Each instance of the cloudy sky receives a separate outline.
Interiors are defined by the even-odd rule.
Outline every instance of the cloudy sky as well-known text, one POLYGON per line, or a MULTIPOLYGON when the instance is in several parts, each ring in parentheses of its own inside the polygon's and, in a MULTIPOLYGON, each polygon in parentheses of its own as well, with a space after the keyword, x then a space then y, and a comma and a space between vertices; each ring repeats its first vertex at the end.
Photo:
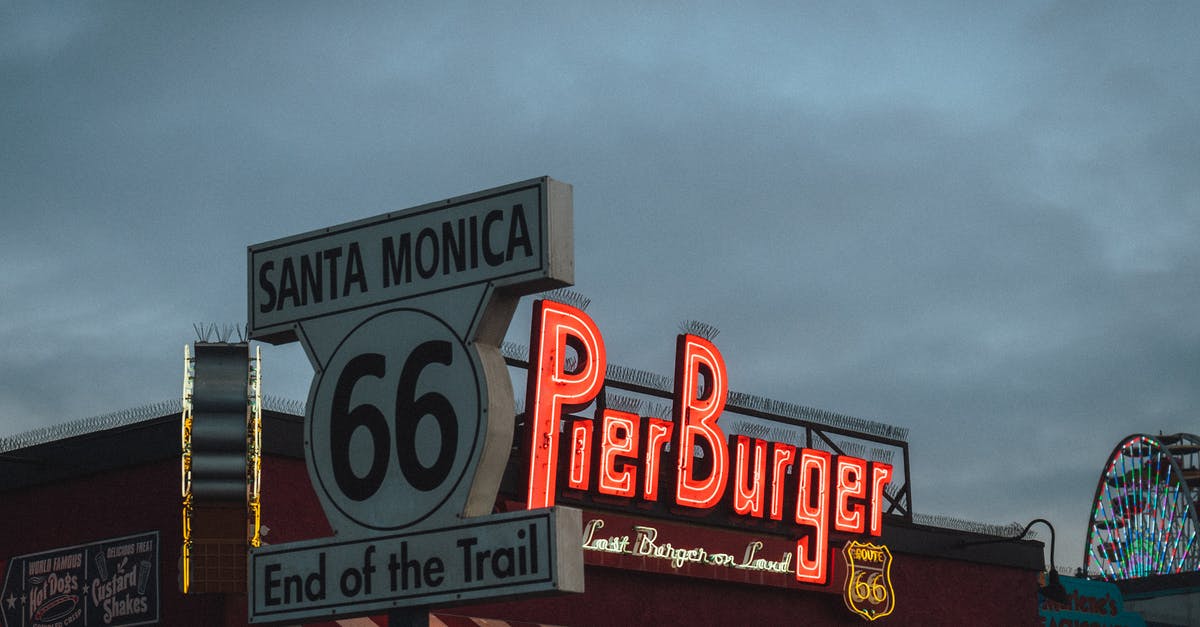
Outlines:
MULTIPOLYGON (((999 524, 1047 516, 1059 530, 1057 563, 1080 564, 1089 504, 1103 462, 1122 436, 1137 432, 1200 432, 1200 43, 1200 6, 1193 3, 944 3, 759 3, 491 3, 451 7, 398 2, 381 9, 296 3, 30 3, 2 0, 0 18, 0 436, 178 396, 184 345, 195 339, 192 323, 246 321, 246 245, 545 174, 574 185, 577 290, 589 297, 612 362, 668 374, 679 321, 695 318, 717 326, 733 389, 909 427, 915 510, 999 524)), ((310 374, 302 352, 294 345, 265 348, 267 393, 303 400, 310 374)), ((528 342, 516 323, 509 339, 528 342)))

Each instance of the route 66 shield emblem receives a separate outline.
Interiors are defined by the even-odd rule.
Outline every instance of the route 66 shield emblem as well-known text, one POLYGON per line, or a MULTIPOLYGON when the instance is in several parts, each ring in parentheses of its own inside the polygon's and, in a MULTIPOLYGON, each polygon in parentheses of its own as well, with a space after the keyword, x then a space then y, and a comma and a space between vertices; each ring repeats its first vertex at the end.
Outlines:
POLYGON ((895 606, 895 598, 890 576, 892 556, 887 546, 851 541, 844 546, 843 553, 847 567, 843 595, 844 601, 848 609, 869 621, 884 617, 892 613, 895 606))

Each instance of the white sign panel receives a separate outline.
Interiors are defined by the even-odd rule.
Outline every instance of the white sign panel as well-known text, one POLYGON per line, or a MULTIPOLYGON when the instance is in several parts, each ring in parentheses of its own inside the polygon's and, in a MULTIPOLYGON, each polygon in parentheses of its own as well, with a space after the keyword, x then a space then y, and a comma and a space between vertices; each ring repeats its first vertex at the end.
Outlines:
POLYGON ((572 283, 573 275, 571 186, 544 177, 251 246, 248 252, 250 338, 275 343, 300 340, 315 370, 306 408, 305 453, 311 484, 337 537, 258 548, 250 552, 251 622, 360 615, 392 608, 541 592, 582 590, 581 522, 578 513, 550 510, 490 516, 511 448, 515 414, 511 379, 499 349, 520 296, 572 283))
POLYGON ((511 444, 513 415, 512 386, 499 348, 520 295, 569 284, 573 276, 571 186, 543 177, 251 246, 248 253, 250 337, 271 342, 301 341, 316 371, 307 403, 305 449, 310 477, 331 525, 340 536, 358 536, 447 523, 490 512, 511 444))
POLYGON ((314 409, 306 428, 306 446, 318 494, 357 526, 382 531, 401 529, 418 523, 441 506, 461 486, 484 425, 481 393, 483 378, 463 341, 439 316, 415 309, 394 309, 375 315, 354 329, 330 357, 309 401, 314 409), (388 495, 403 495, 403 507, 399 507, 388 495))
POLYGON ((348 541, 329 539, 262 547, 251 552, 249 617, 252 622, 297 622, 315 618, 333 618, 385 612, 393 608, 463 602, 505 596, 561 591, 582 592, 581 513, 576 509, 556 508, 487 516, 452 527, 348 541))
POLYGON ((499 287, 523 283, 525 293, 571 283, 573 258, 569 186, 545 177, 322 229, 252 246, 249 250, 249 327, 252 338, 277 343, 295 341, 296 323, 474 285, 490 284, 499 287))

